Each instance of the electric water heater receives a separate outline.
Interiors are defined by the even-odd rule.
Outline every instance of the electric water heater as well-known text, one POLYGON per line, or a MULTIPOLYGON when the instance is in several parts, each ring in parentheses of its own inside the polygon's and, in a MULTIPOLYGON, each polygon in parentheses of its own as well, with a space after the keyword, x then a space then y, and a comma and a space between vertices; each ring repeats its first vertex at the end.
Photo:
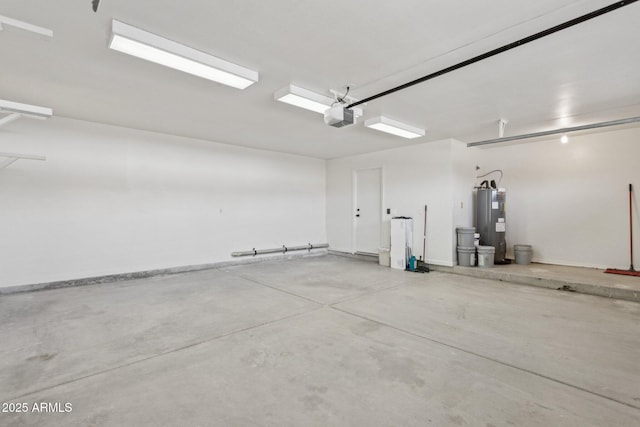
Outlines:
POLYGON ((501 188, 497 189, 493 188, 477 188, 476 209, 476 230, 480 235, 480 245, 495 247, 495 253, 494 264, 501 264, 508 263, 505 259, 506 253, 506 231, 505 198, 506 194, 505 189, 501 188))

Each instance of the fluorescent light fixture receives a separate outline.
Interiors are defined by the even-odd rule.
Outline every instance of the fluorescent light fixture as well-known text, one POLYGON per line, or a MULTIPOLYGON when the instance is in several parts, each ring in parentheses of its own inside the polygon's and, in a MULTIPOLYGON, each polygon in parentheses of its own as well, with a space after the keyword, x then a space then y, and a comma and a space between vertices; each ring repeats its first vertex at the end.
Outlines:
POLYGON ((423 129, 408 125, 398 121, 383 116, 379 116, 365 121, 364 125, 370 128, 402 137, 410 139, 425 136, 425 130, 423 129))
POLYGON ((1 27, 4 25, 10 26, 41 35, 48 37, 53 37, 53 32, 52 30, 34 25, 21 21, 4 16, 0 15, 0 32, 3 28, 1 27))
POLYGON ((46 119, 51 117, 53 113, 52 108, 43 107, 32 105, 19 103, 11 101, 4 100, 0 100, 0 112, 4 113, 8 113, 12 116, 16 114, 20 116, 25 116, 33 118, 46 119))
POLYGON ((259 80, 258 72, 232 63, 192 48, 118 21, 112 20, 112 37, 108 48, 152 62, 239 89, 244 89, 259 80))
POLYGON ((319 94, 315 92, 294 85, 290 85, 274 93, 274 99, 298 107, 319 113, 324 113, 335 101, 333 98, 319 94))
MULTIPOLYGON (((327 96, 293 85, 289 85, 274 94, 274 99, 281 102, 322 114, 337 102, 334 98, 327 96)), ((363 114, 363 110, 360 108, 353 108, 354 116, 360 118, 363 114)))

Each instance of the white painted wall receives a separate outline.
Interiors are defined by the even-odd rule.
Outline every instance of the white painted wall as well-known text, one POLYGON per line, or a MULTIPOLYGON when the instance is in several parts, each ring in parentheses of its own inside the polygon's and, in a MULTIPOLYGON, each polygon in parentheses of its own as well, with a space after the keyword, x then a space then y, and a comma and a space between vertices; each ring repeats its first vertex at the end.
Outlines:
POLYGON ((423 239, 424 204, 428 205, 427 246, 426 260, 430 263, 450 266, 454 262, 452 233, 453 225, 452 220, 453 198, 452 140, 445 140, 344 158, 335 159, 327 161, 327 235, 331 249, 352 253, 355 249, 353 239, 353 221, 354 213, 352 184, 354 170, 381 167, 383 171, 383 209, 392 208, 392 215, 383 214, 383 232, 382 241, 384 246, 389 247, 390 220, 392 216, 409 216, 414 218, 414 234, 413 251, 416 256, 422 255, 423 239))
POLYGON ((455 228, 460 227, 470 227, 474 226, 475 218, 474 194, 475 176, 477 176, 476 166, 474 157, 464 143, 455 140, 452 144, 452 197, 453 201, 452 216, 453 227, 451 231, 454 243, 452 247, 454 263, 457 263, 457 255, 456 251, 457 243, 457 238, 455 228))
MULTIPOLYGON (((514 242, 534 245, 534 261, 568 265, 628 268, 628 182, 635 185, 634 212, 636 254, 634 265, 640 266, 640 218, 637 193, 640 189, 640 128, 619 130, 574 137, 564 146, 556 138, 507 146, 468 149, 461 142, 446 140, 326 161, 310 158, 269 152, 55 117, 48 121, 19 120, 0 130, 0 151, 48 155, 47 162, 20 161, 0 171, 0 287, 231 260, 230 251, 329 241, 332 249, 353 252, 353 171, 377 166, 383 168, 383 209, 393 208, 393 214, 415 217, 414 254, 421 255, 424 204, 429 205, 427 262, 448 266, 455 263, 455 227, 473 225, 471 189, 476 174, 499 168, 506 173, 501 185, 507 188, 507 208, 509 256, 514 242)), ((389 214, 383 217, 383 245, 389 245, 389 214)))
POLYGON ((534 249, 533 260, 546 263, 579 266, 629 268, 629 237, 628 184, 633 183, 635 192, 634 207, 635 266, 640 265, 640 216, 638 206, 640 187, 640 127, 579 136, 570 136, 569 144, 561 144, 558 136, 543 141, 523 142, 508 146, 485 148, 473 148, 459 153, 460 174, 471 174, 476 163, 481 167, 480 174, 495 169, 504 169, 504 178, 501 185, 507 189, 507 234, 508 254, 512 253, 512 244, 532 244, 534 249))
MULTIPOLYGON (((640 127, 571 137, 567 145, 560 144, 559 138, 484 148, 466 148, 466 144, 451 140, 429 143, 327 161, 327 235, 332 249, 353 252, 352 229, 352 172, 360 168, 383 167, 383 206, 395 209, 397 214, 416 218, 414 253, 421 254, 423 209, 425 203, 429 205, 427 262, 449 266, 456 262, 455 227, 474 225, 473 187, 476 183, 475 176, 497 169, 505 171, 501 186, 507 188, 507 255, 513 258, 513 244, 531 244, 534 248, 534 262, 604 268, 611 267, 627 269, 629 265, 628 183, 633 183, 635 190, 634 205, 635 267, 640 265, 640 133, 640 127)), ((388 244, 388 223, 390 216, 385 216, 384 235, 388 244)), ((496 175, 487 178, 498 180, 496 175)))
POLYGON ((325 161, 316 159, 257 150, 61 118, 46 121, 20 120, 0 129, 0 151, 47 155, 47 162, 20 161, 0 171, 0 286, 29 284, 231 260, 231 251, 325 242, 325 161))

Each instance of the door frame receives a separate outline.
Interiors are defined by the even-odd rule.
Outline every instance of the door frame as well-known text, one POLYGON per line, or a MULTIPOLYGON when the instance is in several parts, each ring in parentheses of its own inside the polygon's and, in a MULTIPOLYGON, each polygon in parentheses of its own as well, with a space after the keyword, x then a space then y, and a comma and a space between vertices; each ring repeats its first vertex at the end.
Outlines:
POLYGON ((386 203, 385 196, 385 171, 383 165, 367 167, 352 169, 352 190, 351 219, 351 232, 352 230, 351 243, 352 248, 351 251, 352 255, 357 253, 357 222, 356 218, 357 208, 357 192, 358 188, 357 183, 358 172, 361 171, 379 169, 380 171, 380 213, 379 242, 383 242, 382 235, 384 214, 383 214, 386 203))

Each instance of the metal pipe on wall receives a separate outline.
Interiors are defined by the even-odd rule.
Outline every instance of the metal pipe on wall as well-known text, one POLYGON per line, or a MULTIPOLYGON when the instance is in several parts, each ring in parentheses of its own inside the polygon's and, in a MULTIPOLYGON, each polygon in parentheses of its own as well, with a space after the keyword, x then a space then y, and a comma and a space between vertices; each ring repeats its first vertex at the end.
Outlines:
POLYGON ((249 256, 254 256, 264 254, 279 253, 283 253, 294 251, 306 250, 310 251, 313 249, 329 248, 328 244, 310 244, 303 246, 292 246, 288 247, 284 245, 281 248, 263 249, 256 250, 255 248, 249 251, 243 251, 233 252, 230 254, 234 257, 249 256))

